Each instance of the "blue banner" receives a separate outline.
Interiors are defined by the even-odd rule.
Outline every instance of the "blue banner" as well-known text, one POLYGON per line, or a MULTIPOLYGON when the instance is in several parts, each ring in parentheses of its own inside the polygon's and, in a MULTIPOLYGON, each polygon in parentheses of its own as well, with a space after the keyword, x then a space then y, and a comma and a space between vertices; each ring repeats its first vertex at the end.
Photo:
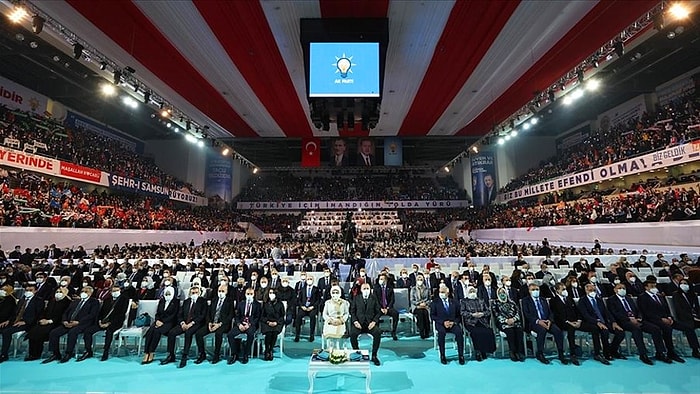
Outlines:
POLYGON ((71 111, 68 111, 65 122, 65 125, 70 128, 75 129, 80 128, 106 137, 120 142, 128 149, 135 151, 136 153, 143 154, 144 150, 144 143, 136 139, 130 137, 106 125, 100 123, 89 118, 71 111))
POLYGON ((402 149, 402 139, 395 137, 388 137, 384 139, 384 166, 403 166, 402 149))
POLYGON ((498 191, 494 156, 492 152, 483 152, 478 155, 471 157, 472 188, 474 207, 483 207, 492 204, 496 199, 498 191))
POLYGON ((207 155, 205 177, 205 194, 209 200, 208 204, 215 206, 231 201, 232 197, 232 181, 233 163, 231 159, 212 152, 207 155))

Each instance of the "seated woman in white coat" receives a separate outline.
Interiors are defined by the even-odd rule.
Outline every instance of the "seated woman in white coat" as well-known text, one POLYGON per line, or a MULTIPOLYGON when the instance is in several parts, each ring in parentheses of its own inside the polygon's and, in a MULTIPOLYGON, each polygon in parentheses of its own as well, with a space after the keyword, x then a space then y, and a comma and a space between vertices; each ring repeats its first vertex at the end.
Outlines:
POLYGON ((331 298, 325 302, 323 312, 324 325, 323 330, 323 336, 327 342, 327 347, 340 348, 339 339, 345 335, 346 331, 346 323, 349 318, 349 302, 341 298, 341 288, 337 285, 332 287, 330 292, 331 298), (333 342, 328 342, 332 338, 333 342))

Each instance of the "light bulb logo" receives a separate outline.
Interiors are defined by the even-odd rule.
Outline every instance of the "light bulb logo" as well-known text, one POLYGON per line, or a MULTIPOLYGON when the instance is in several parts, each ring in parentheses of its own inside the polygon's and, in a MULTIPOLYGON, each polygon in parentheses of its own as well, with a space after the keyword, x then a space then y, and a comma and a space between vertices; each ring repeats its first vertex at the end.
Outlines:
POLYGON ((336 69, 336 73, 340 73, 341 78, 347 78, 348 73, 352 73, 352 67, 357 65, 352 62, 352 56, 347 56, 344 52, 340 57, 336 56, 336 61, 333 65, 336 69))

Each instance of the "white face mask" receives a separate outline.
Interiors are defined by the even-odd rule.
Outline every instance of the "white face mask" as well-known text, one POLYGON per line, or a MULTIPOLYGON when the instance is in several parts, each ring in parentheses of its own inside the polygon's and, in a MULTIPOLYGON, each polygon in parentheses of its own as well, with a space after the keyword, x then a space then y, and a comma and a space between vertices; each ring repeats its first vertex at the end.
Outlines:
POLYGON ((405 279, 408 278, 408 274, 406 273, 402 273, 401 276, 401 278, 405 279))
POLYGON ((307 280, 306 282, 308 286, 312 286, 313 284, 313 280, 307 280))
POLYGON ((340 294, 335 292, 331 294, 331 299, 335 301, 339 300, 340 298, 340 294))
POLYGON ((362 294, 364 298, 368 298, 370 294, 370 290, 368 289, 364 290, 362 290, 362 294))
POLYGON ((173 299, 173 295, 171 294, 166 294, 165 293, 164 298, 167 301, 171 301, 173 299))
POLYGON ((253 302, 254 300, 254 295, 246 295, 246 298, 247 302, 253 302))
POLYGON ((622 297, 626 296, 626 289, 622 288, 617 291, 617 294, 622 297))
POLYGON ((83 300, 87 299, 88 298, 88 294, 85 292, 81 292, 80 294, 80 298, 83 300))
POLYGON ((511 286, 511 282, 512 281, 508 280, 504 282, 505 286, 509 286, 507 287, 511 286))
POLYGON ((589 297, 594 298, 598 295, 597 294, 595 291, 589 292, 589 297))
POLYGON ((219 291, 218 294, 219 298, 224 298, 226 297, 226 293, 222 291, 219 291))
POLYGON ((278 275, 277 274, 273 274, 272 277, 273 279, 277 279, 278 277, 278 275))
POLYGON ((568 291, 564 289, 563 291, 562 289, 561 296, 564 297, 568 297, 568 291))
POLYGON ((141 283, 141 287, 143 288, 147 288, 148 286, 148 282, 145 281, 141 283))
POLYGON ((589 278, 590 282, 593 283, 597 283, 598 280, 597 277, 593 276, 594 277, 589 278))
POLYGON ((62 300, 65 296, 62 292, 58 292, 56 293, 55 294, 55 299, 58 301, 62 300))
POLYGON ((282 282, 282 287, 286 288, 290 285, 289 284, 288 282, 282 282))
POLYGON ((264 289, 268 287, 268 283, 266 282, 261 282, 260 285, 260 287, 264 289))
POLYGON ((529 286, 531 284, 535 282, 534 281, 533 279, 527 279, 526 282, 529 286))
POLYGON ((326 277, 330 277, 330 273, 329 272, 325 272, 327 273, 324 273, 325 278, 326 277))
POLYGON ((276 298, 276 294, 274 293, 270 293, 268 296, 270 301, 274 301, 276 298))
POLYGON ((620 280, 618 279, 614 279, 614 284, 619 284, 620 282, 620 280))
POLYGON ((360 275, 361 277, 365 277, 366 276, 366 272, 362 271, 361 270, 360 275))
POLYGON ((243 275, 243 271, 239 271, 241 270, 237 271, 238 272, 238 276, 242 276, 243 275))
POLYGON ((167 272, 165 272, 164 274, 163 272, 163 277, 166 278, 167 278, 171 275, 167 272))
POLYGON ((7 293, 5 290, 1 290, 0 288, 0 297, 6 297, 7 293))
POLYGON ((416 282, 417 286, 423 286, 424 282, 423 280, 417 280, 416 282))
POLYGON ((467 297, 468 299, 472 299, 472 300, 477 298, 477 294, 473 292, 469 292, 471 293, 468 293, 467 297))
POLYGON ((489 287, 491 285, 491 281, 489 279, 488 281, 484 281, 484 285, 487 287, 489 287))
POLYGON ((171 281, 164 281, 164 285, 166 286, 170 286, 171 285, 171 281))
POLYGON ((380 286, 385 284, 385 281, 383 280, 379 280, 378 282, 380 286))
POLYGON ((636 277, 633 276, 629 278, 629 282, 631 283, 635 283, 636 281, 636 277))
POLYGON ((659 291, 657 287, 656 289, 655 287, 649 290, 650 293, 654 295, 658 294, 659 291))
POLYGON ((191 297, 192 301, 195 302, 196 302, 199 297, 199 294, 192 294, 191 297))
POLYGON ((440 292, 439 295, 440 298, 444 300, 447 299, 447 293, 440 292))
POLYGON ((117 291, 110 293, 112 294, 112 298, 115 299, 119 297, 121 293, 117 291))
POLYGON ((571 284, 572 288, 577 288, 578 286, 578 282, 572 282, 571 284))
POLYGON ((681 284, 680 285, 680 289, 684 292, 688 292, 690 288, 691 287, 687 284, 683 284, 685 283, 681 284))
POLYGON ((537 298, 539 298, 539 290, 533 290, 531 293, 532 297, 537 298))
POLYGON ((257 280, 257 276, 251 276, 251 280, 252 282, 256 282, 257 280))
POLYGON ((418 272, 418 269, 417 268, 413 268, 413 272, 416 273, 418 272))
POLYGON ((44 279, 42 278, 36 278, 36 283, 38 284, 42 284, 44 281, 44 279))

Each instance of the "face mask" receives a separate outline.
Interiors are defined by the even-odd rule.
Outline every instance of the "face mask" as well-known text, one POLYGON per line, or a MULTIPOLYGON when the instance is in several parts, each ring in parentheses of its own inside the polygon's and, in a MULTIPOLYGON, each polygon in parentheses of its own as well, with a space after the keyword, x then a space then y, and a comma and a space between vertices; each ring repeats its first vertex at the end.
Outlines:
POLYGON ((277 274, 273 274, 272 277, 273 279, 277 279, 278 277, 278 275, 277 274))
POLYGON ((148 274, 148 276, 153 276, 154 275, 154 271, 149 271, 148 274))
POLYGON ((68 282, 66 281, 61 281, 60 284, 62 287, 66 287, 68 284, 68 282))
POLYGON ((573 288, 577 288, 578 286, 578 282, 572 282, 571 285, 573 288))
POLYGON ((471 272, 473 272, 474 271, 474 267, 470 267, 467 269, 471 272))
POLYGON ((269 296, 269 300, 271 301, 274 301, 276 299, 276 295, 275 293, 271 293, 267 296, 269 296))
POLYGON ((243 275, 243 271, 239 270, 238 272, 238 276, 242 276, 243 275))
POLYGON ((307 278, 306 277, 305 275, 301 275, 300 278, 301 281, 303 281, 307 278))
POLYGON ((439 297, 443 300, 447 299, 447 293, 441 293, 443 292, 439 293, 439 297))
POLYGON ((688 292, 690 288, 688 284, 680 284, 680 289, 684 292, 688 292))
POLYGON ((313 284, 313 280, 307 280, 306 282, 308 286, 312 286, 313 284))
POLYGON ((261 282, 260 285, 260 287, 264 289, 267 288, 268 284, 267 282, 261 282))
POLYGON ((171 281, 164 281, 164 285, 166 286, 170 286, 171 285, 171 281))
POLYGON ((112 292, 112 298, 115 299, 119 297, 121 293, 116 291, 114 292, 112 292))
POLYGON ((636 281, 636 277, 632 276, 634 277, 630 277, 629 280, 630 283, 635 283, 636 281))
POLYGON ((416 282, 418 286, 423 286, 424 282, 423 280, 420 280, 416 281, 416 282))
POLYGON ((55 299, 58 301, 62 300, 65 296, 62 292, 58 292, 56 293, 55 294, 55 299))
POLYGON ((324 273, 325 278, 326 277, 330 277, 330 273, 329 272, 325 272, 327 273, 324 273))
POLYGON ((366 290, 362 290, 362 294, 364 298, 368 298, 370 294, 370 290, 368 289, 366 290))
POLYGON ((589 297, 594 298, 598 295, 597 294, 595 291, 589 292, 589 297))
POLYGON ((88 298, 88 294, 85 292, 81 292, 80 294, 80 298, 83 300, 87 299, 88 298))
POLYGON ((173 295, 171 294, 166 294, 165 293, 164 298, 167 301, 171 301, 173 299, 173 295))
POLYGON ((551 281, 550 279, 550 284, 551 286, 555 286, 556 285, 556 281, 552 279, 551 281))
POLYGON ((505 286, 509 286, 507 287, 511 286, 511 282, 512 281, 508 280, 504 282, 505 286))
POLYGON ((228 285, 228 281, 224 280, 225 281, 221 281, 220 284, 221 285, 227 286, 228 285))
POLYGON ((413 270, 414 273, 417 273, 418 271, 417 267, 416 269, 415 267, 413 270))
POLYGON ((5 290, 0 290, 0 297, 6 297, 7 293, 5 290))
POLYGON ((200 278, 203 278, 204 276, 204 274, 203 273, 199 273, 196 275, 200 278))
POLYGON ((288 282, 282 282, 282 287, 286 288, 290 285, 289 284, 288 282))
POLYGON ((86 282, 83 282, 83 287, 86 287, 90 285, 86 282))
POLYGON ((196 302, 199 297, 199 294, 192 294, 191 297, 192 301, 195 302, 196 302))
POLYGON ((44 281, 44 279, 42 278, 36 278, 36 283, 38 284, 42 284, 44 281))
POLYGON ((561 295, 564 297, 568 297, 568 291, 564 289, 563 291, 562 289, 561 295))
POLYGON ((366 276, 366 272, 362 271, 361 270, 360 275, 361 277, 365 277, 366 276))
POLYGON ((615 283, 613 284, 619 284, 620 282, 620 280, 619 279, 615 279, 613 282, 615 283))
POLYGON ((649 290, 650 293, 654 295, 658 294, 659 291, 657 287, 656 289, 655 287, 649 290))
POLYGON ((406 273, 402 273, 401 276, 401 278, 406 279, 408 276, 408 274, 406 273))
POLYGON ((222 280, 226 277, 224 275, 220 275, 218 278, 220 282, 222 280))
POLYGON ((487 287, 491 285, 491 281, 490 280, 488 281, 484 281, 484 285, 487 287))
POLYGON ((163 272, 163 277, 166 278, 167 278, 171 275, 169 273, 165 272, 164 274, 163 272))
POLYGON ((472 300, 477 298, 477 294, 472 292, 467 295, 468 300, 469 299, 473 299, 472 300))
POLYGON ((590 282, 593 283, 597 283, 598 279, 597 281, 597 277, 593 276, 594 277, 589 278, 590 282))
POLYGON ((526 282, 529 286, 531 284, 535 282, 534 281, 533 279, 527 279, 526 282))
POLYGON ((148 284, 148 282, 142 282, 141 285, 142 288, 147 288, 148 284))
POLYGON ((385 281, 383 280, 382 280, 378 281, 378 282, 380 286, 385 284, 385 281))
POLYGON ((507 299, 507 294, 504 294, 502 293, 498 295, 498 299, 502 302, 505 302, 507 299))
POLYGON ((622 297, 626 296, 626 289, 622 288, 617 291, 617 294, 622 297))
POLYGON ((251 276, 251 281, 255 282, 256 280, 257 282, 257 276, 251 276))
POLYGON ((539 290, 533 290, 531 293, 532 297, 537 298, 539 297, 539 290))
POLYGON ((254 300, 254 295, 246 295, 246 298, 247 302, 253 302, 254 300))

